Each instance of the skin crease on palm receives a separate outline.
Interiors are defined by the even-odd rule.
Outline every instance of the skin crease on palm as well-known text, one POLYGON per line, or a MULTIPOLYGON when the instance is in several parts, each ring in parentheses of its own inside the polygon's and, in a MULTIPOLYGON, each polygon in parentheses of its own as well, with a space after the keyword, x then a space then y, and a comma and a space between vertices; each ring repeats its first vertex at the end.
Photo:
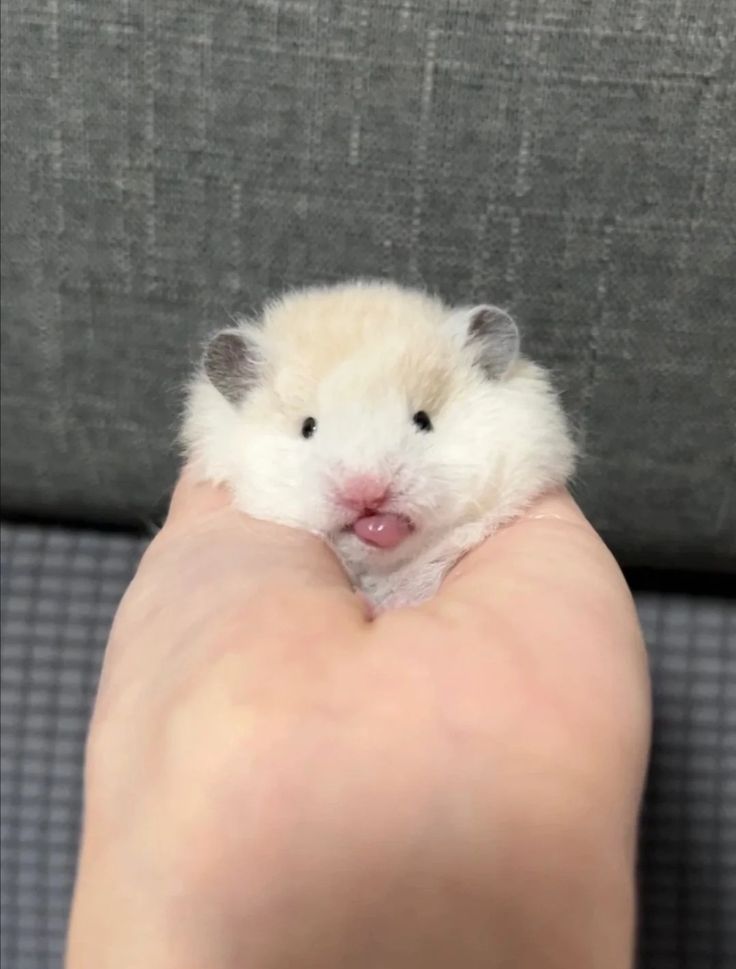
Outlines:
POLYGON ((109 642, 87 750, 84 832, 68 942, 67 969, 435 969, 624 969, 632 964, 636 827, 649 742, 649 687, 644 648, 631 596, 609 552, 566 492, 546 497, 459 563, 432 601, 370 620, 330 551, 311 535, 246 518, 231 508, 226 492, 193 482, 186 471, 174 495, 168 522, 150 546, 119 609, 109 642))

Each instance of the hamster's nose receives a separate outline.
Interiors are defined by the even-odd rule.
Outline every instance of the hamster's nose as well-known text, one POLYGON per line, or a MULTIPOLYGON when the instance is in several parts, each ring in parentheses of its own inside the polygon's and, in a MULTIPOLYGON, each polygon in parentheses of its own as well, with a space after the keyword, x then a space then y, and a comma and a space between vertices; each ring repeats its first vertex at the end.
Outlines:
POLYGON ((336 497, 338 502, 347 509, 359 512, 367 510, 373 511, 378 510, 388 497, 389 487, 385 480, 372 475, 361 474, 348 477, 340 481, 336 488, 336 497))

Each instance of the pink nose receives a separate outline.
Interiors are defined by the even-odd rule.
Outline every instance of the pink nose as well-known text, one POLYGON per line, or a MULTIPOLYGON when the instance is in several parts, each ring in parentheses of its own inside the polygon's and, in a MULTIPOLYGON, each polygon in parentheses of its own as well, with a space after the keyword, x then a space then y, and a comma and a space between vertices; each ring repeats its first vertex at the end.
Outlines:
POLYGON ((344 479, 337 488, 336 495, 338 502, 348 509, 360 512, 366 510, 377 510, 387 498, 389 488, 385 481, 370 475, 357 475, 352 477, 344 479))

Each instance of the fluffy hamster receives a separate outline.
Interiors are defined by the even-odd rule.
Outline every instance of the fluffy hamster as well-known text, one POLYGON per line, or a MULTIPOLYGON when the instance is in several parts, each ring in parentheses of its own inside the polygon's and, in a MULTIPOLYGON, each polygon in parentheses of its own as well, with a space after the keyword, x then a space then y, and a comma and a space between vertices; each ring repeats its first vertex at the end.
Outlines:
POLYGON ((202 477, 231 486, 237 506, 248 514, 319 533, 336 549, 354 584, 379 609, 415 603, 433 594, 448 568, 465 552, 545 490, 565 482, 573 468, 574 450, 561 407, 544 370, 520 356, 518 327, 504 311, 486 304, 452 310, 424 293, 381 282, 361 282, 293 292, 267 305, 260 321, 246 321, 213 337, 190 391, 182 439, 202 477))

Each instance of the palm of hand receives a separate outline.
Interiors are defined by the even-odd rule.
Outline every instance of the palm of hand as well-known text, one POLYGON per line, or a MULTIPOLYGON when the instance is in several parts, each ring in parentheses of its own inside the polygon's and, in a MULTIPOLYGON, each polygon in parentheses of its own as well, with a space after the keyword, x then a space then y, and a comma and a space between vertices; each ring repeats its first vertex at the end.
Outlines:
MULTIPOLYGON (((527 925, 594 917, 611 887, 621 888, 622 919, 631 920, 630 874, 635 825, 647 747, 648 705, 643 649, 628 591, 606 549, 566 495, 550 498, 460 563, 437 598, 417 609, 395 611, 368 624, 330 555, 311 538, 238 517, 216 492, 181 487, 168 524, 154 543, 121 609, 109 648, 90 747, 90 781, 102 818, 114 824, 122 803, 134 805, 142 788, 157 807, 144 818, 160 879, 184 886, 174 918, 186 920, 187 950, 218 966, 209 948, 214 937, 226 937, 246 966, 524 965, 527 925), (599 895, 580 876, 588 863, 603 869, 599 895), (522 931, 500 945, 495 964, 488 953, 516 918, 522 931), (134 769, 109 770, 124 748, 134 769)), ((602 951, 598 934, 561 941, 547 965, 619 965, 629 940, 602 951)))

